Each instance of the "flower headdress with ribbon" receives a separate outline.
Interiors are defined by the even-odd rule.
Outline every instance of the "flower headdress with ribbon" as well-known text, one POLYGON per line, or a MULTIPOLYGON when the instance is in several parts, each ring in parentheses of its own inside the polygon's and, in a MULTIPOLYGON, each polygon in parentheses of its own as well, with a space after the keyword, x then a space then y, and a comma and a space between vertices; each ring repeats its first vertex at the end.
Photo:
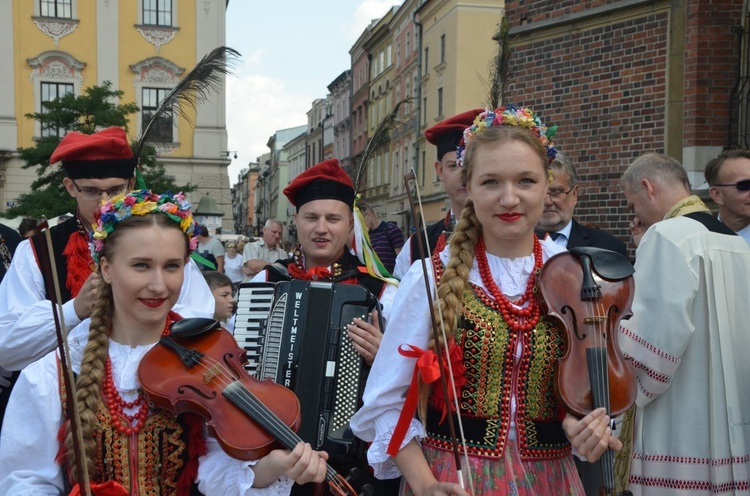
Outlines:
POLYGON ((191 252, 196 248, 198 241, 194 234, 196 225, 191 212, 191 205, 182 193, 172 194, 168 192, 163 194, 156 194, 144 189, 115 196, 102 203, 99 209, 95 214, 95 222, 92 237, 92 257, 95 263, 99 264, 99 255, 107 238, 116 228, 118 224, 133 216, 144 216, 155 212, 164 214, 177 223, 188 239, 191 252))
POLYGON ((557 153, 552 137, 556 134, 557 126, 547 127, 533 110, 527 107, 516 108, 512 105, 506 105, 492 110, 486 110, 478 115, 471 126, 464 131, 464 135, 457 148, 457 165, 462 168, 466 147, 476 135, 481 134, 486 128, 504 125, 510 125, 526 128, 536 136, 547 150, 548 164, 552 163, 557 153))

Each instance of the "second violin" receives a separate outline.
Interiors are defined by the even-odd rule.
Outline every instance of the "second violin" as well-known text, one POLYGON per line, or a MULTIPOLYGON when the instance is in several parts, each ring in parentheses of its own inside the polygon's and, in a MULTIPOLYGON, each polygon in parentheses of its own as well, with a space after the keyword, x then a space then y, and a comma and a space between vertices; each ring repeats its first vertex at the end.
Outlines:
MULTIPOLYGON (((634 289, 633 268, 629 261, 616 252, 590 247, 579 247, 552 257, 545 263, 538 276, 538 290, 542 306, 549 318, 566 331, 567 353, 559 360, 557 390, 560 400, 571 415, 581 418, 597 408, 604 407, 610 416, 621 415, 634 404, 637 392, 635 373, 630 360, 621 354, 617 341, 617 331, 621 320, 631 316, 631 305, 634 289)), ((614 494, 613 453, 609 449, 602 457, 603 481, 602 494, 614 494)))

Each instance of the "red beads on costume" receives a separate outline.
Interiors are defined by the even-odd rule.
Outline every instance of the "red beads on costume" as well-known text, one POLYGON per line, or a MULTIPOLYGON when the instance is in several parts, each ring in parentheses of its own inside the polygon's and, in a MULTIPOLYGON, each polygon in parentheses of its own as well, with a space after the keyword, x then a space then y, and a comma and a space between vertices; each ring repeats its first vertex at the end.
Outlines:
POLYGON ((109 357, 106 358, 106 372, 102 387, 105 402, 109 410, 113 427, 120 433, 130 435, 139 433, 145 425, 149 410, 148 403, 139 395, 133 402, 127 402, 123 400, 116 388, 113 381, 111 361, 109 357), (124 408, 132 408, 139 407, 138 411, 133 415, 124 414, 124 408), (132 422, 137 419, 137 422, 133 427, 132 422), (123 417, 129 422, 123 422, 123 417))
POLYGON ((505 296, 495 283, 487 260, 485 244, 481 235, 475 246, 475 251, 479 272, 483 283, 495 301, 504 320, 511 330, 523 332, 529 331, 535 327, 539 320, 541 312, 539 304, 534 296, 535 276, 541 268, 543 263, 542 248, 539 240, 534 234, 534 270, 527 283, 526 291, 519 300, 512 302, 505 296), (516 308, 528 302, 529 304, 522 308, 516 308))

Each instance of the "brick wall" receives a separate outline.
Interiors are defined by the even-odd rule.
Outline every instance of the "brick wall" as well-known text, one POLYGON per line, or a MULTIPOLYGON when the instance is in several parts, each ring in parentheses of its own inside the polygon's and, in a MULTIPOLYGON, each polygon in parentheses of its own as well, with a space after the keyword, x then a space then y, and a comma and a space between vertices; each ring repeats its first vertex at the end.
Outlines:
POLYGON ((519 23, 538 22, 542 20, 558 17, 562 15, 582 12, 586 10, 604 5, 617 3, 617 0, 590 0, 586 1, 576 0, 506 0, 505 5, 506 13, 519 21, 519 23))
POLYGON ((685 146, 727 146, 730 120, 729 105, 732 91, 737 81, 740 53, 740 34, 738 29, 742 21, 742 0, 692 0, 687 8, 687 36, 685 42, 685 109, 684 142, 685 146))
POLYGON ((577 218, 593 223, 629 243, 628 223, 631 216, 618 183, 619 177, 631 161, 643 153, 669 151, 676 157, 686 147, 722 147, 728 143, 731 93, 738 79, 743 0, 686 0, 682 2, 590 1, 506 0, 506 13, 514 29, 513 55, 515 74, 506 102, 532 106, 549 125, 559 125, 557 140, 558 147, 574 159, 581 181, 577 218), (677 36, 684 25, 684 38, 677 36))
POLYGON ((516 45, 513 49, 515 78, 507 102, 528 105, 540 113, 546 124, 559 126, 556 138, 557 146, 574 160, 582 184, 577 212, 578 220, 592 222, 627 242, 629 236, 627 226, 630 218, 618 181, 624 168, 635 158, 645 152, 663 150, 665 115, 668 13, 656 13, 639 18, 564 34, 555 38, 516 45))

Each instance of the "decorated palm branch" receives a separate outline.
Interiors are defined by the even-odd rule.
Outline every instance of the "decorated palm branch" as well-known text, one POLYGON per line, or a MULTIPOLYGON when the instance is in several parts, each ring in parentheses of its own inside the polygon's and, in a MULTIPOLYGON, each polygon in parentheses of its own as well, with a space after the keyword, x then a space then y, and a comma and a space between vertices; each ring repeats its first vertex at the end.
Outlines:
POLYGON ((510 23, 504 14, 498 25, 498 30, 492 39, 498 43, 497 51, 490 66, 490 84, 489 109, 495 109, 501 107, 507 94, 509 86, 513 76, 513 69, 511 64, 510 29, 510 23))
POLYGON ((398 102, 393 109, 379 124, 368 143, 358 163, 352 172, 352 180, 355 191, 354 218, 354 235, 353 248, 358 258, 367 268, 369 274, 388 283, 397 285, 399 283, 385 267, 372 246, 362 212, 357 205, 360 198, 364 180, 366 176, 368 167, 373 157, 390 146, 393 136, 401 130, 404 124, 400 119, 402 107, 411 102, 411 98, 407 98, 398 102))

